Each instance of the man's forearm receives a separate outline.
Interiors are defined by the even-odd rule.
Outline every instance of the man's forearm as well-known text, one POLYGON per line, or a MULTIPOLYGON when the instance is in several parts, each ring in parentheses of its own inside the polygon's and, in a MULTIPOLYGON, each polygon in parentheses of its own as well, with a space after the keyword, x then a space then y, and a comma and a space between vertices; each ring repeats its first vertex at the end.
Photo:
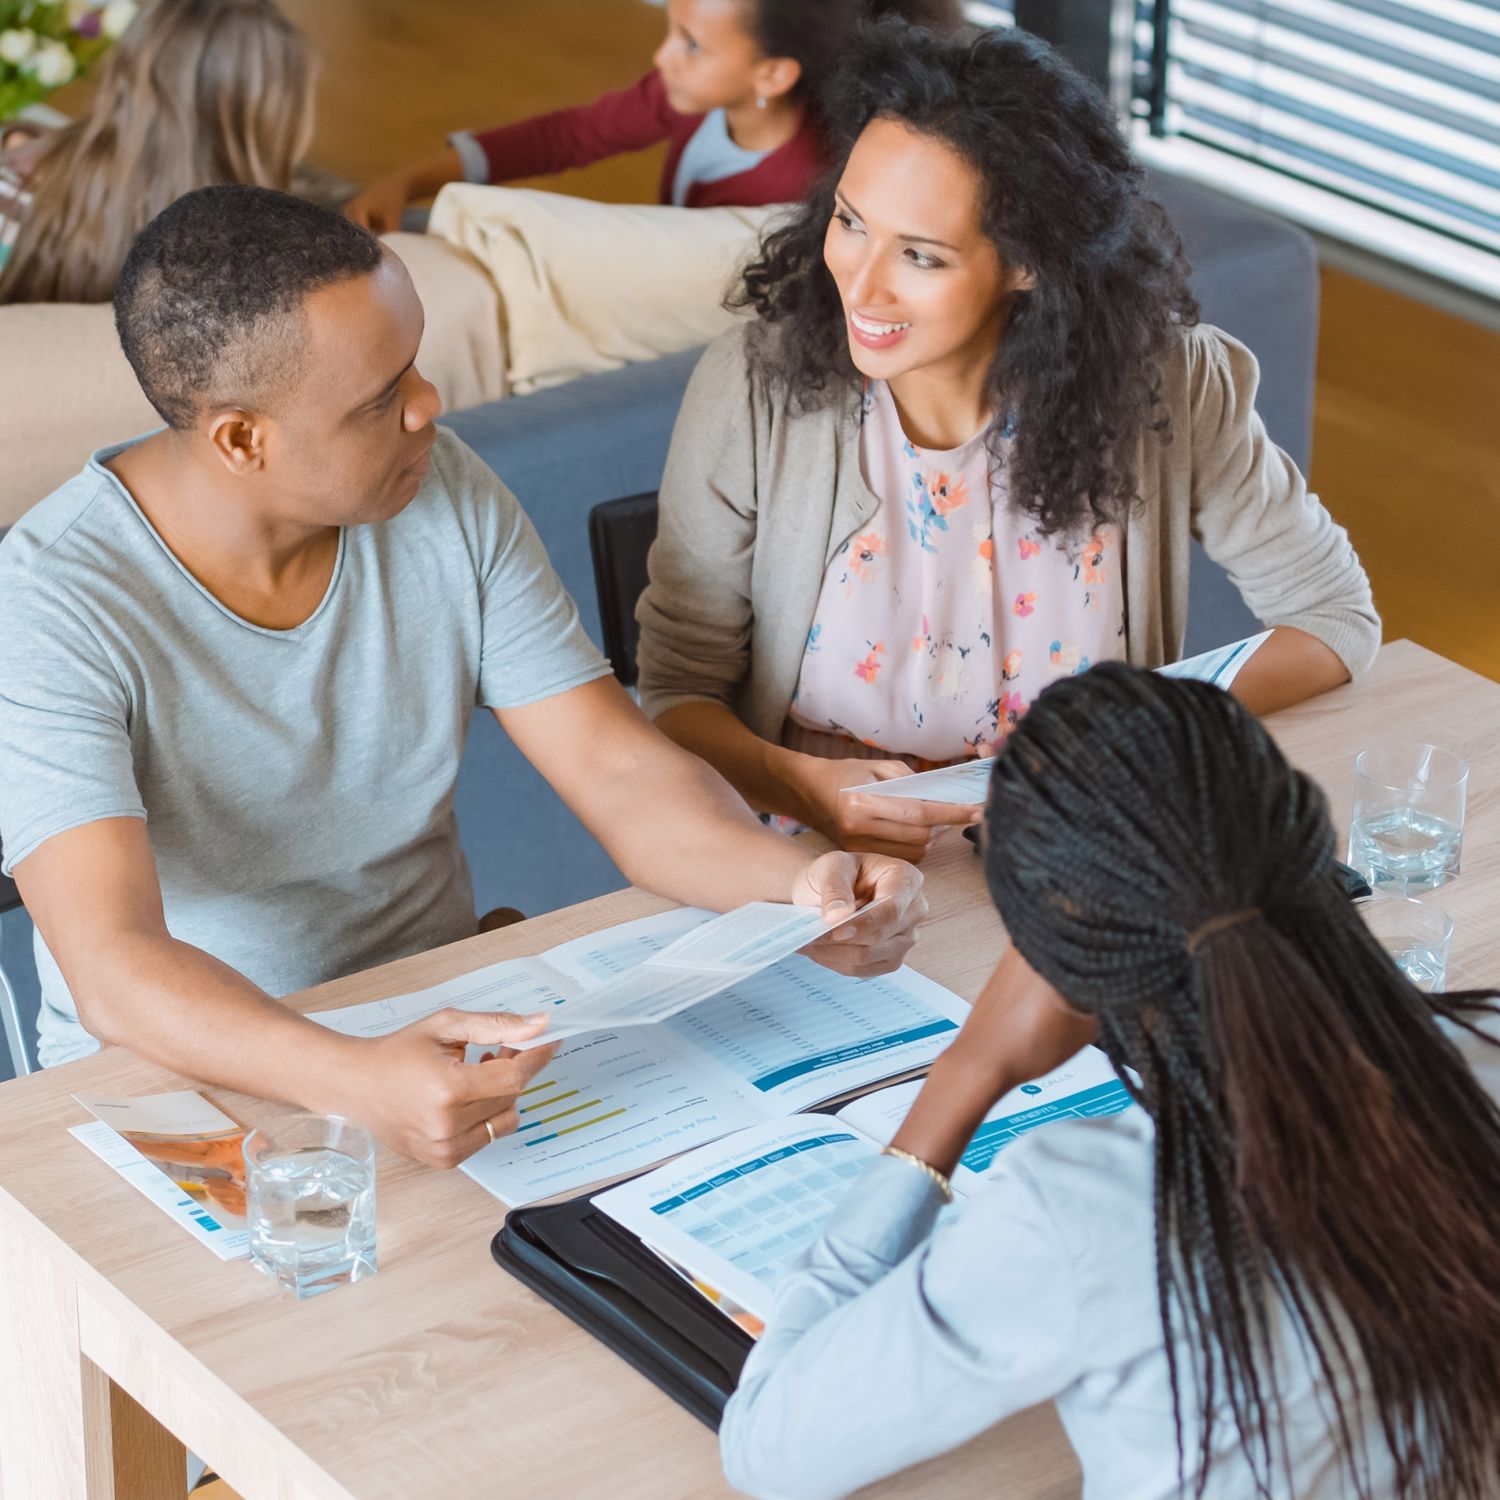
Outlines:
POLYGON ((166 936, 140 935, 111 939, 104 957, 79 974, 75 992, 83 1024, 103 1041, 120 1045, 155 1063, 202 1082, 321 1112, 340 1112, 345 1106, 343 1083, 352 1065, 352 1040, 311 1022, 264 993, 236 971, 197 948, 166 936))
POLYGON ((667 755, 653 755, 648 763, 615 777, 597 792, 590 822, 616 862, 634 884, 688 904, 726 910, 752 900, 787 901, 797 876, 815 856, 795 842, 764 827, 726 780, 699 757, 680 751, 667 755))

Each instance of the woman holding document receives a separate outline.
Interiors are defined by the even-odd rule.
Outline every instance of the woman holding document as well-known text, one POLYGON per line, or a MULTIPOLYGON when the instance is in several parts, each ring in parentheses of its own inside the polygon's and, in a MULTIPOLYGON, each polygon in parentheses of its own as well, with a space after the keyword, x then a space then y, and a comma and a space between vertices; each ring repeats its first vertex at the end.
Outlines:
POLYGON ((1190 537, 1198 535, 1274 632, 1234 684, 1236 693, 1260 712, 1335 686, 1370 663, 1380 639, 1367 581, 1351 546, 1255 416, 1256 361, 1239 343, 1198 322, 1177 237, 1142 185, 1106 100, 1043 43, 1015 31, 946 38, 891 22, 875 28, 847 63, 826 106, 836 165, 795 219, 769 237, 736 297, 758 317, 709 347, 685 397, 661 491, 660 530, 639 612, 641 702, 669 735, 716 766, 755 807, 817 827, 843 846, 919 858, 937 826, 976 819, 977 808, 845 795, 844 788, 994 752, 1047 683, 1111 658, 1156 667, 1179 656, 1186 620, 1190 537))
POLYGON ((721 1434, 727 1477, 749 1495, 805 1500, 836 1496, 955 1446, 1030 1404, 1053 1398, 1081 1463, 1085 1500, 1165 1500, 1172 1496, 1482 1500, 1500 1485, 1500 1107, 1500 1016, 1492 992, 1423 995, 1368 933, 1334 872, 1334 834, 1321 791, 1287 763, 1255 718, 1220 689, 1109 664, 1044 692, 998 756, 986 817, 986 878, 1013 943, 883 1155, 871 1162, 797 1266, 778 1282, 767 1325, 725 1413, 721 1434), (1006 1091, 1057 1066, 1094 1041, 1142 1107, 1104 1118, 1054 1122, 1008 1146, 988 1188, 939 1225, 950 1177, 977 1125, 1006 1091))

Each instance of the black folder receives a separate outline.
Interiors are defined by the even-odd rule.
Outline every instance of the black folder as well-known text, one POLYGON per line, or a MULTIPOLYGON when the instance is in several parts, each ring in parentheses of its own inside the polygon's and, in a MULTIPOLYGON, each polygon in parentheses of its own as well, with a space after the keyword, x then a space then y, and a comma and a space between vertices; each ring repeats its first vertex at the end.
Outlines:
POLYGON ((586 1196, 568 1202, 512 1210, 490 1244, 493 1257, 500 1265, 614 1351, 648 1379, 715 1431, 753 1342, 750 1336, 586 1196))

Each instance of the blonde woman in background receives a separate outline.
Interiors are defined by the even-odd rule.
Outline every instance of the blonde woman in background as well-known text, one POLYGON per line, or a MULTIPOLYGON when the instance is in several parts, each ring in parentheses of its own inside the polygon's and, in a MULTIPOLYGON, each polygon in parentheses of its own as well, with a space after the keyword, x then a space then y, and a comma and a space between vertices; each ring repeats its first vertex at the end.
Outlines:
POLYGON ((313 62, 303 36, 271 0, 150 0, 100 64, 98 89, 85 116, 59 130, 38 134, 24 127, 0 138, 0 302, 104 302, 112 299, 119 270, 134 236, 163 208, 191 189, 234 182, 286 190, 311 134, 313 62))

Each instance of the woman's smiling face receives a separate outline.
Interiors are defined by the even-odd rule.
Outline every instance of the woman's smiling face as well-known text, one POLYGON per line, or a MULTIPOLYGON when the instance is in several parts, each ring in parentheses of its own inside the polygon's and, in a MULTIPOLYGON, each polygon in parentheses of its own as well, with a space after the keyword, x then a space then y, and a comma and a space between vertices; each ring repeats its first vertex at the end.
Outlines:
POLYGON ((865 376, 886 380, 919 369, 948 365, 957 370, 988 366, 998 346, 1015 292, 1032 284, 1027 273, 1004 267, 981 222, 982 184, 978 173, 946 143, 888 119, 872 120, 853 148, 838 185, 835 209, 824 240, 824 259, 841 295, 852 362, 865 376))

